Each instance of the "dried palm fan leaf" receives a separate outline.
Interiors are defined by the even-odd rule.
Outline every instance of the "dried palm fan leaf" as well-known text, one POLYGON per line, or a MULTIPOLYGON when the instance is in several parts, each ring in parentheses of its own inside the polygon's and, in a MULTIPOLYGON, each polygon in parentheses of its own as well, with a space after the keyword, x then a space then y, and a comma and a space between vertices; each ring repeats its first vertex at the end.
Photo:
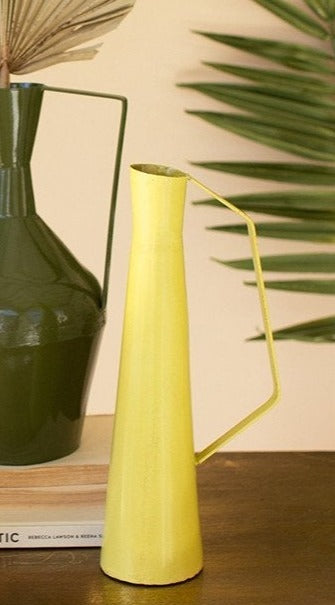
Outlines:
POLYGON ((8 86, 9 74, 23 74, 45 68, 57 63, 77 60, 92 59, 98 51, 99 44, 90 47, 76 48, 90 40, 106 33, 115 28, 128 13, 134 4, 136 0, 0 0, 0 87, 8 86))

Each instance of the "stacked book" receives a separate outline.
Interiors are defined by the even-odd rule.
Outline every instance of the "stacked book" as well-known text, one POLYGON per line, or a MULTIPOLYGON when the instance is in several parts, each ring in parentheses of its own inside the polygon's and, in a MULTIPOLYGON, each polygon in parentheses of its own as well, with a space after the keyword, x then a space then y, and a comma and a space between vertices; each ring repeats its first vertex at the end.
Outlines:
POLYGON ((33 466, 0 466, 0 548, 72 547, 101 546, 103 523, 113 416, 86 416, 81 446, 76 452, 59 460, 33 466))

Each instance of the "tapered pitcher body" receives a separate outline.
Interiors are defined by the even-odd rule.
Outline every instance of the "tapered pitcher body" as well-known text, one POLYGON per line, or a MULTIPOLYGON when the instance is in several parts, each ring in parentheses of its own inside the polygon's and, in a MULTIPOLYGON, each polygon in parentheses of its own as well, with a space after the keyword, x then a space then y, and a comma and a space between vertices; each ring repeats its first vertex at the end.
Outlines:
POLYGON ((166 173, 164 169, 135 166, 131 170, 133 221, 133 234, 129 270, 114 432, 113 438, 106 513, 105 535, 101 561, 103 570, 112 577, 140 584, 166 584, 185 580, 195 575, 202 567, 202 552, 198 512, 190 394, 188 325, 182 235, 186 179, 185 175, 176 171, 166 173))

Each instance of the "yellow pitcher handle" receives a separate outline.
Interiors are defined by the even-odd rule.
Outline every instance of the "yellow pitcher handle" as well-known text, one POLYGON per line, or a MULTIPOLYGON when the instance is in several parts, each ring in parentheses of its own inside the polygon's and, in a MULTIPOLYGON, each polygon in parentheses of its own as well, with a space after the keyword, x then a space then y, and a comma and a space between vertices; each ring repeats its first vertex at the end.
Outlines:
POLYGON ((262 315, 273 385, 273 390, 271 396, 248 415, 206 447, 201 451, 195 454, 196 464, 202 463, 219 449, 223 445, 229 441, 271 408, 278 401, 280 394, 280 390, 279 375, 273 341, 273 337, 270 322, 269 313, 262 271, 260 255, 258 248, 255 224, 250 217, 227 200, 223 198, 196 179, 190 175, 186 175, 188 179, 243 219, 247 224, 248 232, 250 240, 253 260, 262 315))

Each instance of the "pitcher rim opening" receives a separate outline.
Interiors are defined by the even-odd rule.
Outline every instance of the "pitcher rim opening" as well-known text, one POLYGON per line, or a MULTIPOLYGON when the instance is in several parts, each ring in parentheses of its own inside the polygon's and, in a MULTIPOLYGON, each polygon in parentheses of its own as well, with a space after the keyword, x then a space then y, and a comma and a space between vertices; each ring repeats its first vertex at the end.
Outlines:
POLYGON ((132 164, 131 167, 133 170, 154 176, 172 177, 176 178, 181 177, 185 178, 186 174, 179 170, 167 166, 156 164, 132 164))

